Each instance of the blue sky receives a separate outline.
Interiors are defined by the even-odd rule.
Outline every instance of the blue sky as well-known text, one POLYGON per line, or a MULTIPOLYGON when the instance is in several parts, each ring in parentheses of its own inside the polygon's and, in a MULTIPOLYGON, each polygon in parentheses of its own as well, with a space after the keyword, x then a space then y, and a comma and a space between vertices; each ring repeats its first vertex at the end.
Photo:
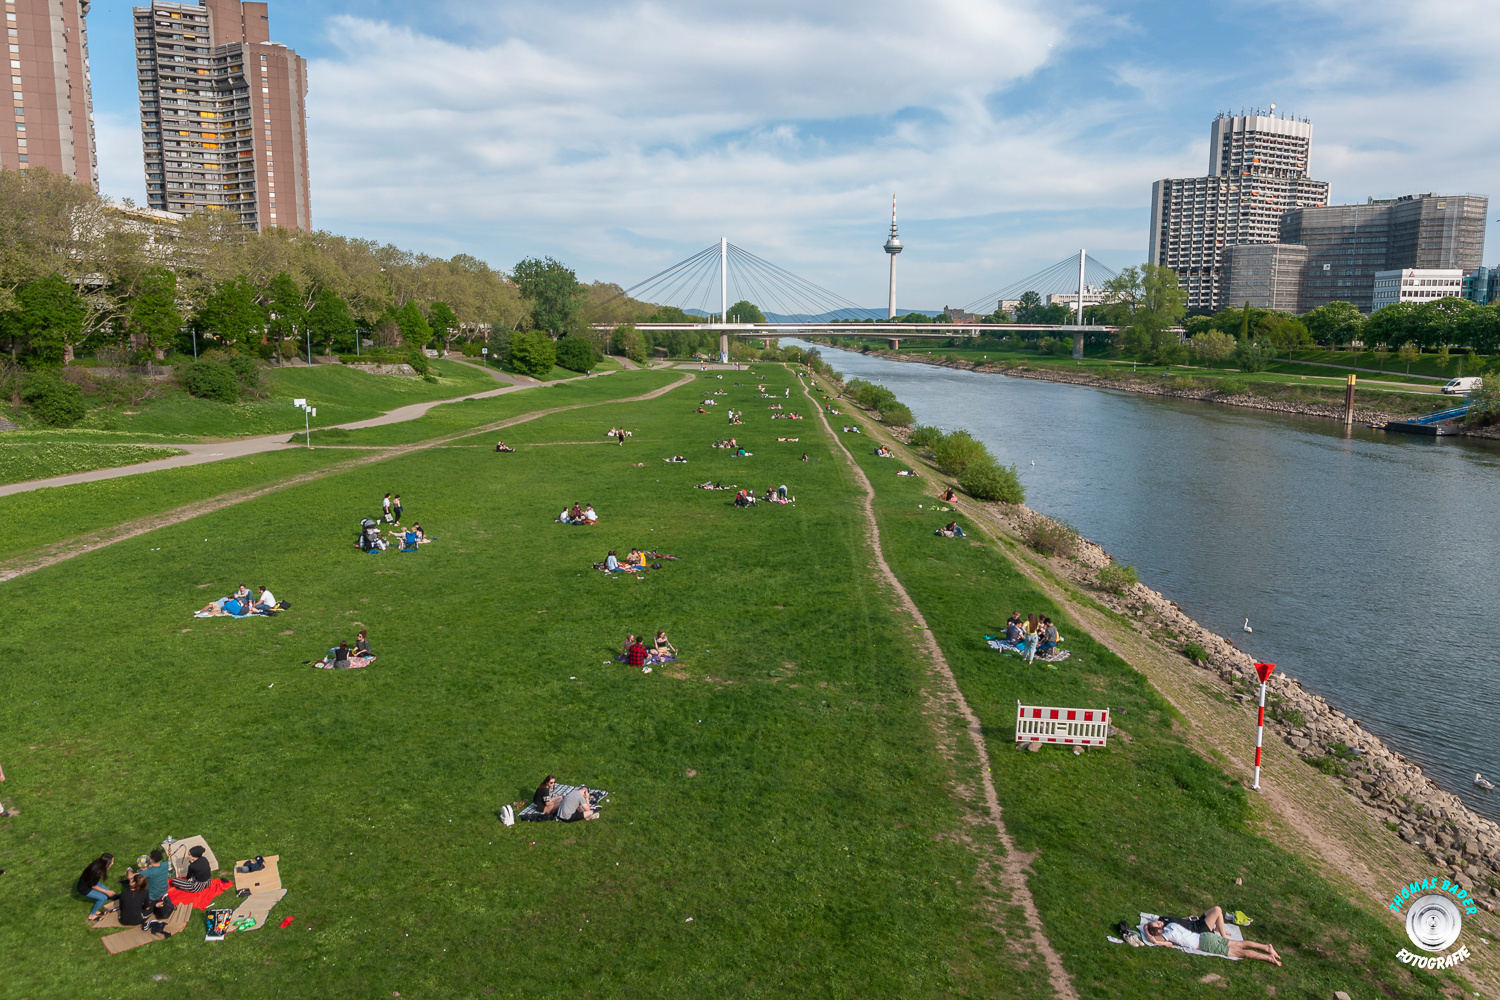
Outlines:
MULTIPOLYGON (((884 303, 889 197, 899 194, 902 240, 900 308, 963 304, 1085 247, 1115 269, 1144 260, 1151 181, 1206 172, 1208 126, 1216 111, 1269 106, 1314 121, 1311 175, 1331 182, 1335 204, 1415 192, 1491 194, 1500 139, 1492 98, 1500 89, 1500 27, 1490 4, 1414 2, 1033 3, 1016 0, 638 2, 513 3, 271 0, 271 35, 310 60, 309 130, 314 225, 437 255, 471 253, 506 269, 524 256, 552 254, 584 278, 631 284, 727 235, 732 242, 863 304, 884 303)), ((94 0, 89 26, 102 190, 144 200, 129 3, 94 0)))

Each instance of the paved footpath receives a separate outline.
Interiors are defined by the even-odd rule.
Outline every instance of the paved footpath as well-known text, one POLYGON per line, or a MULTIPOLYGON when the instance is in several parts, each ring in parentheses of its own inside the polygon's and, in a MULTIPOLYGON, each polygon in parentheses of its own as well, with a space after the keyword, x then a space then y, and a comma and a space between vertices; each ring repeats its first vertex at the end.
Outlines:
MULTIPOLYGON (((156 441, 151 446, 181 448, 186 454, 132 465, 98 469, 71 475, 0 485, 0 497, 44 488, 99 481, 161 470, 185 467, 304 446, 288 441, 292 432, 283 431, 276 434, 212 444, 164 444, 156 441)), ((359 429, 409 421, 422 416, 435 406, 467 399, 485 399, 541 385, 553 385, 578 379, 565 379, 547 383, 530 380, 513 382, 492 370, 486 369, 497 380, 507 384, 495 389, 470 395, 403 406, 376 417, 334 426, 345 429, 359 429)))

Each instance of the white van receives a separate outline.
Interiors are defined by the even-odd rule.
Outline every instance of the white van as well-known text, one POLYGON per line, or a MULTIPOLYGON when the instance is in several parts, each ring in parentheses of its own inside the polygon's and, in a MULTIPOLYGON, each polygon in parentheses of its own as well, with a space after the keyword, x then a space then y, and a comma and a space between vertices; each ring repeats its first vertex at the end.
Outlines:
POLYGON ((1460 377, 1450 381, 1443 386, 1441 391, 1445 394, 1466 395, 1480 388, 1484 379, 1479 377, 1460 377))

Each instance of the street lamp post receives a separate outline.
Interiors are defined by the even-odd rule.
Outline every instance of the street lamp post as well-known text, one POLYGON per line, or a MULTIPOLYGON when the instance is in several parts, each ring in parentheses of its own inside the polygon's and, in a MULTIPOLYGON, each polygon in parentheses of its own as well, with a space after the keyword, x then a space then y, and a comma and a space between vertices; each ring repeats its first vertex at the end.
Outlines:
POLYGON ((294 406, 304 410, 305 422, 305 433, 308 450, 311 450, 310 437, 310 416, 316 415, 316 408, 308 405, 308 400, 304 398, 294 399, 294 406))

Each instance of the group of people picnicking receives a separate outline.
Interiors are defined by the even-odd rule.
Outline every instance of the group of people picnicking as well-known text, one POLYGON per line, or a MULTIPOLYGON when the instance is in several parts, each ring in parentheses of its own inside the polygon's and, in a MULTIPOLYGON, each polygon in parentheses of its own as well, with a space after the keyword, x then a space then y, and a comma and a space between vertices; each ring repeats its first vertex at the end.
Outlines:
POLYGON ((733 501, 735 507, 748 507, 753 506, 759 501, 783 504, 791 504, 795 502, 795 497, 789 495, 787 486, 783 484, 778 487, 768 487, 764 495, 757 497, 750 489, 739 489, 733 501))
POLYGON ((623 559, 618 556, 617 550, 610 550, 603 562, 593 564, 593 568, 608 573, 641 573, 649 570, 662 568, 659 560, 675 561, 677 557, 659 552, 647 552, 638 548, 631 548, 623 559))
POLYGON ((419 521, 408 527, 390 531, 380 528, 378 521, 366 519, 361 522, 360 533, 354 544, 363 551, 370 554, 387 551, 394 542, 401 553, 415 551, 419 545, 430 543, 436 539, 427 536, 419 521))
POLYGON ((619 428, 611 427, 607 433, 606 437, 617 441, 620 446, 624 445, 627 438, 633 436, 632 432, 625 429, 623 427, 619 428))
POLYGON ((514 453, 515 451, 514 447, 507 446, 503 440, 498 440, 494 450, 498 453, 514 453))
POLYGON ((195 617, 243 617, 252 615, 273 616, 289 607, 288 603, 278 601, 270 590, 263 586, 257 588, 257 593, 252 597, 249 588, 242 583, 233 594, 210 602, 195 613, 195 617))
POLYGON ((591 503, 582 505, 575 501, 571 508, 564 508, 556 520, 557 523, 588 526, 598 526, 598 516, 591 503))
POLYGON ((362 669, 375 659, 370 646, 367 629, 361 628, 357 634, 352 646, 346 639, 337 646, 326 650, 322 659, 313 661, 312 665, 325 669, 362 669))
POLYGON ((877 447, 875 453, 876 457, 889 458, 895 457, 895 453, 890 449, 883 445, 877 447))
POLYGON ((615 657, 616 661, 635 667, 640 667, 650 673, 649 667, 675 660, 678 654, 676 647, 669 641, 664 630, 659 630, 654 640, 648 647, 645 635, 629 634, 621 649, 620 654, 615 657))
POLYGON ((556 778, 548 774, 536 790, 531 804, 540 812, 539 818, 566 822, 598 819, 602 813, 592 805, 590 789, 581 785, 563 794, 556 794, 556 778))
POLYGON ((203 847, 195 846, 187 850, 191 860, 182 876, 173 876, 170 864, 160 847, 139 858, 136 866, 128 867, 123 878, 114 883, 119 889, 112 888, 109 873, 116 860, 113 854, 103 853, 84 868, 76 883, 77 892, 94 903, 88 917, 90 921, 98 921, 109 909, 110 900, 117 901, 119 923, 126 927, 143 927, 153 920, 166 920, 176 907, 169 894, 171 888, 190 893, 199 892, 213 884, 213 875, 203 847))
POLYGON ((788 412, 773 413, 769 419, 775 420, 779 419, 800 420, 805 419, 795 412, 787 411, 788 412))
POLYGON ((967 536, 960 524, 955 520, 946 525, 942 528, 935 530, 935 534, 943 537, 956 538, 963 538, 967 536))
POLYGON ((1038 657, 1047 659, 1059 653, 1059 644, 1063 642, 1054 623, 1049 617, 1030 614, 1023 619, 1020 612, 1016 610, 1007 622, 1003 644, 1029 662, 1038 657))

